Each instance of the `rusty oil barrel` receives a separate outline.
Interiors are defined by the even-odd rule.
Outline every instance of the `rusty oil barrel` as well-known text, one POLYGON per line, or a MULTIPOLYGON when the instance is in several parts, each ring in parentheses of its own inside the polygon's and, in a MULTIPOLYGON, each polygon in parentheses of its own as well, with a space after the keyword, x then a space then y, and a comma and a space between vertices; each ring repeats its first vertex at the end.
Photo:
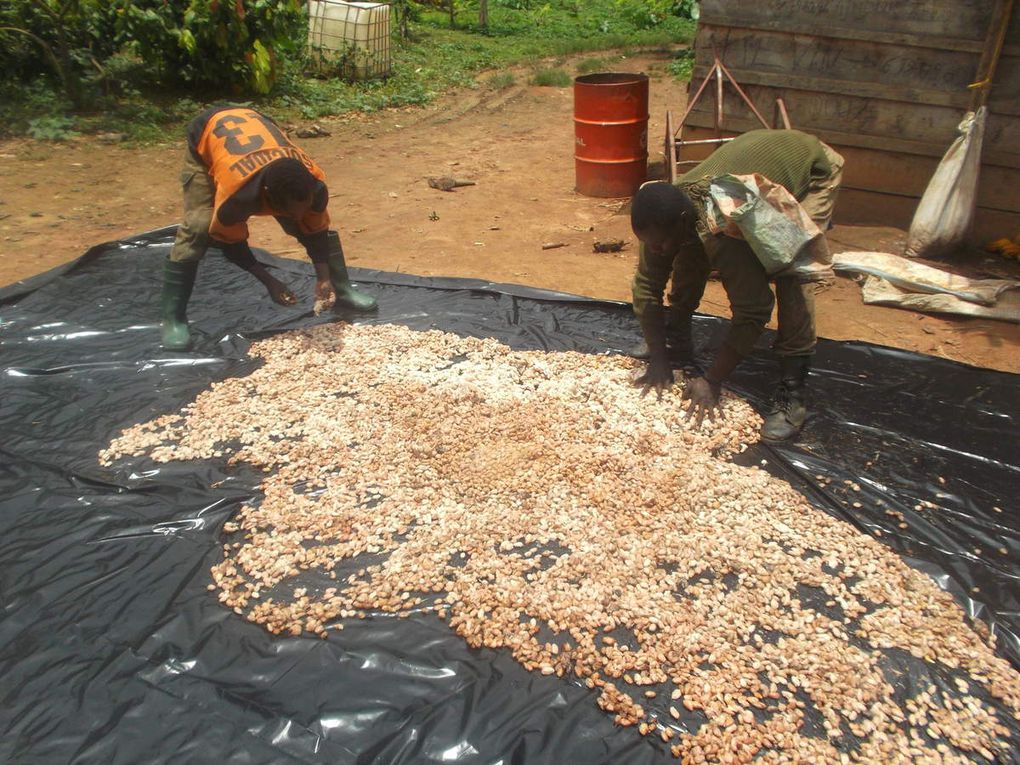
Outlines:
POLYGON ((647 139, 649 80, 645 74, 617 73, 597 73, 574 78, 575 161, 576 190, 582 194, 595 197, 630 197, 645 179, 647 168, 647 139))

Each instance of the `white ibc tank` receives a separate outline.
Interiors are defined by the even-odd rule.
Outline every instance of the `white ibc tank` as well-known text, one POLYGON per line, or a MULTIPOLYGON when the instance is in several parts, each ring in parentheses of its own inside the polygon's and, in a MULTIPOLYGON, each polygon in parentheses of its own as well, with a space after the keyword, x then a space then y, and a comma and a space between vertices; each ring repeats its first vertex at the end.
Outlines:
POLYGON ((340 0, 309 0, 309 47, 326 64, 335 64, 341 69, 343 75, 357 79, 367 79, 389 75, 390 67, 390 8, 389 4, 361 2, 344 2, 340 0))

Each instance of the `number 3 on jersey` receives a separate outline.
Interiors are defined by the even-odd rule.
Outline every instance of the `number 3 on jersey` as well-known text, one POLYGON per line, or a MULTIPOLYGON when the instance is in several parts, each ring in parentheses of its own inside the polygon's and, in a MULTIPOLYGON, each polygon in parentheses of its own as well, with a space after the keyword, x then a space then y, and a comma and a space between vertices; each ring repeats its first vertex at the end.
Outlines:
POLYGON ((219 120, 214 127, 213 134, 224 140, 224 147, 231 155, 245 155, 262 147, 265 142, 264 137, 257 135, 246 135, 243 125, 247 124, 249 120, 237 115, 226 115, 219 120))
POLYGON ((266 144, 266 137, 259 132, 268 133, 271 139, 276 141, 279 146, 290 146, 290 142, 273 121, 255 112, 249 112, 250 118, 236 114, 226 114, 215 123, 212 133, 217 137, 223 139, 226 151, 232 155, 242 156, 260 149, 266 144))

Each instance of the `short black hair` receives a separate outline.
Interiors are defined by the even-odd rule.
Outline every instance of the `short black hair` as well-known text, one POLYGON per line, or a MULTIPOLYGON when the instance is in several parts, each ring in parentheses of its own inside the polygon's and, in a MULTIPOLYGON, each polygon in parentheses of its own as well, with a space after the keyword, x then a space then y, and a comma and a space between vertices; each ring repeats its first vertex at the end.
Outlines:
POLYGON ((284 206, 290 202, 298 202, 308 199, 315 191, 317 184, 317 180, 303 163, 293 158, 284 158, 271 163, 264 172, 263 181, 270 200, 275 206, 284 206))
POLYGON ((664 181, 647 183, 641 186, 633 198, 631 205, 631 224, 634 232, 668 232, 679 228, 693 233, 697 218, 697 209, 687 194, 673 184, 664 181))

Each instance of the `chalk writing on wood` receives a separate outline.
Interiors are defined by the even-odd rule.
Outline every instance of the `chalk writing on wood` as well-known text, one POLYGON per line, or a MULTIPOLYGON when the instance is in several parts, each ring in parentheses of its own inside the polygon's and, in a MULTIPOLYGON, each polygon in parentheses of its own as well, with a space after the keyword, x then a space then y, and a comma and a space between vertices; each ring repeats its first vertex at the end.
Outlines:
POLYGON ((762 24, 774 28, 782 28, 784 24, 813 23, 818 30, 819 36, 824 34, 826 25, 843 26, 887 32, 918 33, 983 40, 990 18, 992 3, 987 0, 757 0, 753 3, 731 0, 702 0, 702 21, 710 24, 714 18, 739 15, 747 24, 762 24))
POLYGON ((872 82, 934 90, 965 91, 972 79, 977 66, 977 55, 965 52, 932 50, 846 40, 837 40, 785 33, 739 30, 723 27, 703 27, 698 38, 699 64, 710 65, 712 57, 716 52, 729 68, 806 75, 844 81, 872 82))

